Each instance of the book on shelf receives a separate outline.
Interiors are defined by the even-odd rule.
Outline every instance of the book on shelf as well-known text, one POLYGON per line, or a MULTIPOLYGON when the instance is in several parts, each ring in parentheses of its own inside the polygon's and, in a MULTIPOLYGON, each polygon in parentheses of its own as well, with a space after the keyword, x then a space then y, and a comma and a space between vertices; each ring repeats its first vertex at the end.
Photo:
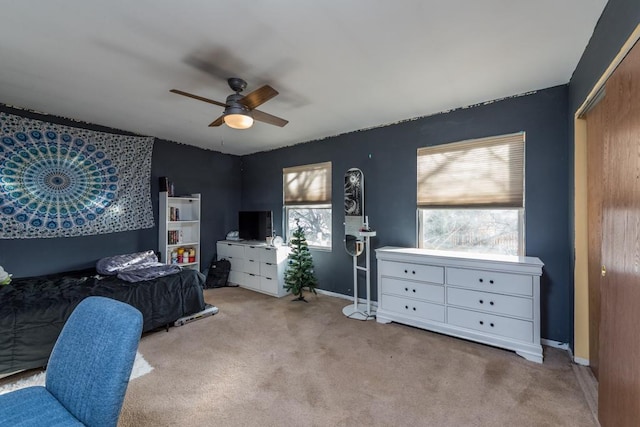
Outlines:
POLYGON ((172 182, 167 178, 169 177, 159 177, 159 186, 160 192, 167 192, 167 196, 169 197, 173 197, 174 195, 174 187, 173 182, 172 182))
POLYGON ((169 221, 179 221, 180 219, 180 215, 179 208, 174 207, 170 207, 169 210, 169 221))
POLYGON ((171 245, 180 243, 181 232, 178 230, 168 230, 168 244, 171 245))

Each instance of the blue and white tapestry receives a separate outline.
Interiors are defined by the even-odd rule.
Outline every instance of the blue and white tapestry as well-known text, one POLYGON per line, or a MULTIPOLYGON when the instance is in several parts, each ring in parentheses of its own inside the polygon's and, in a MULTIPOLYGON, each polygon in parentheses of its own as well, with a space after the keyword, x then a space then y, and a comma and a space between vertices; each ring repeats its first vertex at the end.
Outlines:
POLYGON ((46 238, 82 236, 149 228, 154 226, 150 192, 150 181, 153 138, 116 135, 49 123, 0 112, 0 239, 46 238))

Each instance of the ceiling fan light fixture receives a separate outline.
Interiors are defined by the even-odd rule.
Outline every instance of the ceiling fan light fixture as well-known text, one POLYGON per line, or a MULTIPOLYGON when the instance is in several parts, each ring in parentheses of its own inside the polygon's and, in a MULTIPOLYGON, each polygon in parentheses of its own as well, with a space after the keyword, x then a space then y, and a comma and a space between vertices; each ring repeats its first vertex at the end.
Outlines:
POLYGON ((254 120, 249 110, 240 105, 237 104, 233 105, 229 105, 226 109, 224 115, 224 120, 227 125, 228 126, 235 129, 246 129, 250 128, 253 124, 254 120))
POLYGON ((224 120, 227 125, 228 126, 235 129, 246 129, 250 128, 253 124, 254 120, 251 116, 243 113, 233 113, 231 114, 227 114, 224 116, 224 120))

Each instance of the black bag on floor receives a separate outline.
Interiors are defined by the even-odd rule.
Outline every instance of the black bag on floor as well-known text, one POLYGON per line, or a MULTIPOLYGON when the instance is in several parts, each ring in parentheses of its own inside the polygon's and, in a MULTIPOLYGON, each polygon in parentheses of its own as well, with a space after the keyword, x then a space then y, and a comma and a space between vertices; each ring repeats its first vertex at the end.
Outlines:
POLYGON ((211 264, 209 268, 206 280, 205 288, 216 288, 228 286, 236 286, 234 285, 229 285, 228 282, 229 273, 231 269, 231 264, 229 260, 225 259, 217 260, 217 257, 215 257, 211 264))

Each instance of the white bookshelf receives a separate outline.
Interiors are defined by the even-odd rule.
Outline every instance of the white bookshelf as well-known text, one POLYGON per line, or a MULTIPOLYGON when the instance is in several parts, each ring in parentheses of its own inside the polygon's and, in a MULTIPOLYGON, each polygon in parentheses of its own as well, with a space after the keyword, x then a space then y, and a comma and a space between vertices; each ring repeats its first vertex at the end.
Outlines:
POLYGON ((177 251, 181 248, 195 251, 195 256, 186 262, 179 258, 177 264, 185 268, 200 270, 200 259, 201 255, 200 240, 201 194, 194 194, 183 196, 168 196, 168 192, 159 192, 159 241, 160 261, 168 264, 172 263, 171 255, 173 251, 177 251))

